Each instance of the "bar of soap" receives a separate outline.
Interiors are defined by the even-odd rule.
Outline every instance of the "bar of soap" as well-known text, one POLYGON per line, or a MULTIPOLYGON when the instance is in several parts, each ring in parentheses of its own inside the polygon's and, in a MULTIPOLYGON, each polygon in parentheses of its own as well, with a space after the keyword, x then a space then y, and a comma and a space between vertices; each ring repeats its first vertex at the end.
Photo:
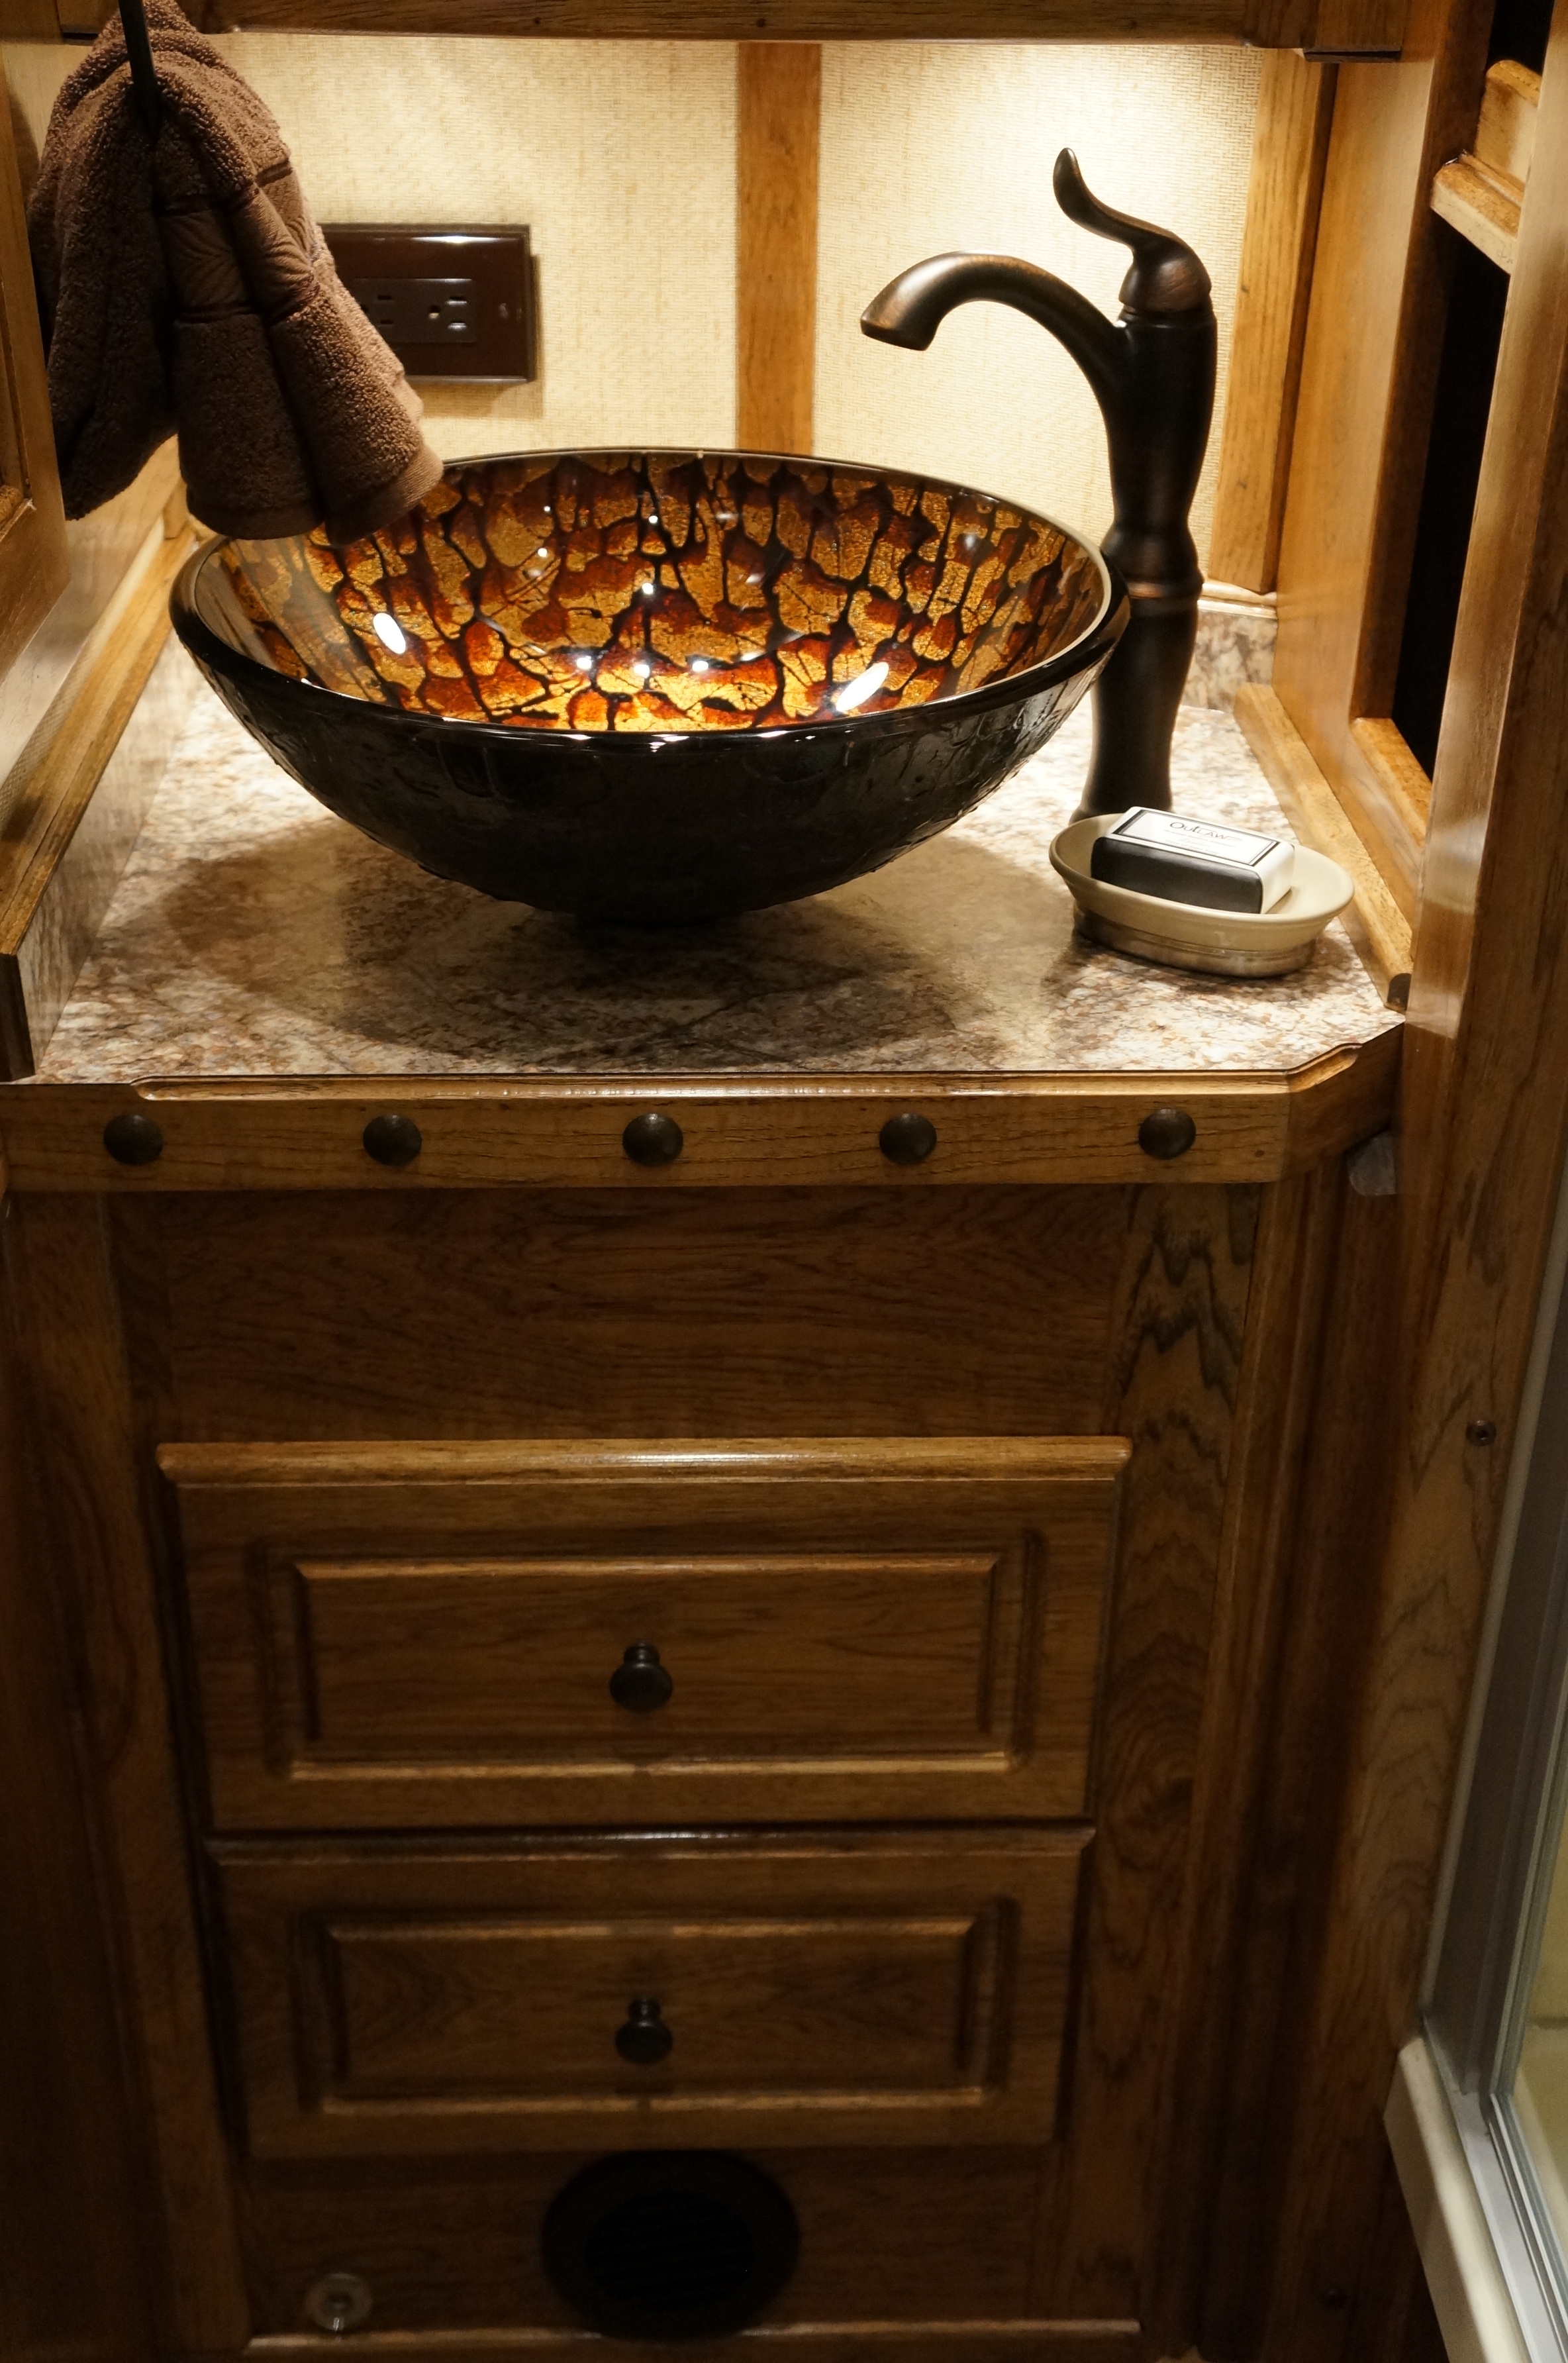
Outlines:
POLYGON ((1294 847, 1285 839, 1143 807, 1132 807, 1093 843, 1089 871, 1095 879, 1161 899, 1222 910, 1258 913, 1271 909, 1287 895, 1293 880, 1294 847))

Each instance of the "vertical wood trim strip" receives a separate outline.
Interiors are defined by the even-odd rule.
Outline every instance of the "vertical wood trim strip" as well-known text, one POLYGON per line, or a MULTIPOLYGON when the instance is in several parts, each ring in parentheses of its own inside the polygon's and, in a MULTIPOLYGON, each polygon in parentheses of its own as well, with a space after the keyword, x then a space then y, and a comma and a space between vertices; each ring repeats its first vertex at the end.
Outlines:
POLYGON ((741 448, 809 454, 813 443, 818 187, 822 54, 820 46, 807 43, 745 43, 738 45, 736 301, 737 305, 737 442, 741 448))
POLYGON ((170 2343, 184 2351, 219 2353, 243 2347, 250 2333, 229 2161, 221 2120, 153 1572, 136 1476, 137 1450, 117 1292, 110 1266, 105 1201, 64 1195, 17 1208, 36 1426, 58 1579, 86 1672, 87 1737, 104 1823, 123 1980, 140 2054, 142 2116, 169 2247, 161 2258, 170 2343))
POLYGON ((1134 2315, 1145 2321, 1149 2353, 1172 2352, 1145 2317, 1169 2199, 1161 2108, 1179 2025, 1191 1800, 1198 1773, 1226 1514, 1226 1493, 1261 1193, 1245 1185, 1227 1189, 1150 1186, 1133 1193, 1111 1321, 1110 1373, 1100 1432, 1127 1437, 1132 1448, 1123 1481, 1091 1807, 1096 1831, 1088 1866, 1080 2008, 1066 2107, 1070 2135, 1044 2160, 1031 2301, 1032 2313, 1053 2320, 1134 2315))
POLYGON ((1308 63, 1291 50, 1265 54, 1262 65, 1209 571, 1215 578, 1263 593, 1275 589, 1335 81, 1335 68, 1308 63))
POLYGON ((1397 2051, 1411 2030, 1568 1130, 1568 826, 1564 820, 1568 647, 1562 600, 1568 554, 1568 280, 1562 261, 1568 223, 1568 15, 1559 11, 1542 78, 1540 129, 1507 306, 1436 766, 1406 1038, 1402 1104, 1399 1343, 1385 1366, 1401 1377, 1384 1535, 1368 1534, 1363 1564, 1370 1599, 1368 1647, 1360 1653, 1345 1790, 1310 2017, 1298 2030, 1303 2113, 1281 2211, 1282 2264, 1263 2349, 1274 2363, 1330 2363, 1349 2335, 1344 2310, 1330 2323, 1321 2292, 1372 2280, 1374 2199, 1384 2164, 1383 2111, 1397 2051), (1466 1433, 1476 1420, 1496 1427, 1490 1444, 1466 1433))

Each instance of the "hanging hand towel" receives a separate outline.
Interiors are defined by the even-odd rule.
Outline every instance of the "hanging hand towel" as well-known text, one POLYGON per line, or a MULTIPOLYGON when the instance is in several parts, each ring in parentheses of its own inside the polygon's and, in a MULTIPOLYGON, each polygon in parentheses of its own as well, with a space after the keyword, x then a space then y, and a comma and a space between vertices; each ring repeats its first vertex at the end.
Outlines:
POLYGON ((335 543, 359 538, 404 513, 436 483, 442 465, 419 431, 423 410, 391 350, 341 284, 270 111, 170 0, 145 0, 161 105, 161 130, 150 150, 135 105, 123 33, 113 17, 62 87, 51 116, 28 218, 49 347, 49 386, 67 516, 80 516, 127 486, 159 443, 176 431, 191 510, 214 531, 258 539, 324 527, 335 543))

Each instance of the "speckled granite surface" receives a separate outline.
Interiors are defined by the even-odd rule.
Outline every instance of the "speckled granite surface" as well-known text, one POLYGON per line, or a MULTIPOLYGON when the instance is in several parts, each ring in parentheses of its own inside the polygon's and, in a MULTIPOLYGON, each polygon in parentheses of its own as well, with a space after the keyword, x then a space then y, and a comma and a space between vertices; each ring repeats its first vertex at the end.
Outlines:
MULTIPOLYGON (((203 689, 88 962, 39 1064, 40 1082, 364 1074, 1041 1073, 1137 1070, 1287 1070, 1396 1024, 1336 925, 1307 969, 1275 982, 1229 982, 1158 969, 1077 939, 1070 900, 1048 865, 1047 846, 1076 804, 1088 761, 1088 701, 1050 747, 960 826, 876 874, 812 901, 701 929, 659 936, 593 929, 436 881, 363 838, 293 784, 203 689)), ((1176 790, 1181 808, 1254 826, 1281 826, 1278 806, 1229 715, 1187 707, 1178 722, 1176 790)))

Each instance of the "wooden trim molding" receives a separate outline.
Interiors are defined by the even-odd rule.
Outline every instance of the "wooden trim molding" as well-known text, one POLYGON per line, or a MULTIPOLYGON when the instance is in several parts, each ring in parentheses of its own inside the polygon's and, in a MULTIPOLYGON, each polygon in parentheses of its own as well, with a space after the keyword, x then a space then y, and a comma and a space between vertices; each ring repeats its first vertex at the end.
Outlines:
MULTIPOLYGON (((1396 56, 1402 39, 1407 0, 988 0, 979 10, 955 0, 190 0, 185 13, 206 32, 246 29, 626 39, 645 38, 820 42, 849 39, 1242 42, 1269 49, 1305 49, 1331 58, 1396 56)), ((109 0, 0 0, 0 39, 41 39, 51 17, 70 39, 90 38, 113 8, 109 0)))
POLYGON ((1473 0, 1416 0, 1402 61, 1390 66, 1348 65, 1338 75, 1279 566, 1280 625, 1272 687, 1408 923, 1416 914, 1422 856, 1418 796, 1375 726, 1391 709, 1447 298, 1444 239, 1430 206, 1434 176, 1474 137, 1489 17, 1473 0))
POLYGON ((49 403, 45 364, 16 151, 9 128, 7 86, 0 65, 0 110, 6 113, 0 138, 0 672, 14 662, 66 586, 70 571, 63 510, 49 403))
POLYGON ((13 1190, 131 1192, 539 1186, 652 1189, 856 1184, 910 1189, 977 1182, 1132 1182, 1175 1179, 1175 1170, 1140 1147, 1139 1126, 1154 1109, 1175 1104, 1193 1116, 1197 1137, 1179 1161, 1181 1182, 1264 1182, 1307 1169, 1378 1131, 1393 1113, 1400 1035, 1395 1025, 1362 1047, 1335 1052, 1292 1074, 1143 1074, 1020 1078, 977 1086, 941 1077, 834 1079, 816 1086, 688 1079, 657 1087, 657 1104, 681 1124, 686 1146, 674 1164, 654 1170, 633 1163, 621 1145, 624 1126, 651 1104, 647 1081, 606 1077, 591 1082, 403 1079, 384 1092, 363 1080, 149 1084, 22 1083, 0 1087, 0 1127, 13 1190), (881 1153, 878 1136, 887 1118, 911 1108, 928 1113, 938 1129, 938 1149, 920 1166, 898 1167, 881 1153), (377 1164, 364 1150, 363 1130, 390 1103, 420 1126, 421 1151, 402 1170, 377 1164), (118 1164, 105 1148, 104 1126, 128 1112, 151 1117, 164 1146, 149 1163, 118 1164))
POLYGON ((63 693, 69 709, 11 810, 0 845, 0 1070, 9 1080, 30 1074, 78 975, 159 782, 162 762, 196 682, 188 663, 173 672, 162 699, 144 696, 170 635, 169 588, 196 539, 177 497, 174 531, 157 522, 94 634, 87 666, 63 693))
POLYGON ((1262 65, 1209 562, 1212 577, 1262 593, 1275 587, 1321 194, 1332 112, 1335 70, 1281 50, 1265 56, 1262 65))
POLYGON ((1540 132, 1506 318, 1433 782, 1403 1082, 1397 1264, 1400 1293, 1390 1442, 1378 1491, 1367 1498, 1362 1559, 1369 1625, 1357 1667, 1333 1866, 1315 1944, 1316 1995, 1291 2036, 1306 2102, 1281 2207, 1282 2259, 1264 2350, 1275 2363, 1318 2363, 1345 2352, 1351 2317, 1324 2296, 1362 2287, 1373 2269, 1376 2191, 1386 2166, 1381 2115, 1398 2049, 1410 2035, 1568 1135, 1568 877, 1562 857, 1568 662, 1560 590, 1568 564, 1568 512, 1557 491, 1568 468, 1568 284, 1561 267, 1562 224, 1568 221, 1568 19, 1558 17, 1542 78, 1540 132))
POLYGON ((737 47, 736 435, 740 448, 807 454, 812 450, 822 50, 816 44, 744 41, 737 47))
POLYGON ((1386 996, 1398 1000, 1410 977, 1412 937, 1410 925, 1277 695, 1269 688, 1248 684, 1237 692, 1234 716, 1302 841, 1340 862, 1354 881, 1355 899, 1342 919, 1364 963, 1386 996))
POLYGON ((1466 153, 1441 167, 1434 179, 1431 194, 1432 210, 1505 272, 1511 272, 1517 248, 1522 190, 1518 183, 1484 164, 1475 155, 1466 153))

